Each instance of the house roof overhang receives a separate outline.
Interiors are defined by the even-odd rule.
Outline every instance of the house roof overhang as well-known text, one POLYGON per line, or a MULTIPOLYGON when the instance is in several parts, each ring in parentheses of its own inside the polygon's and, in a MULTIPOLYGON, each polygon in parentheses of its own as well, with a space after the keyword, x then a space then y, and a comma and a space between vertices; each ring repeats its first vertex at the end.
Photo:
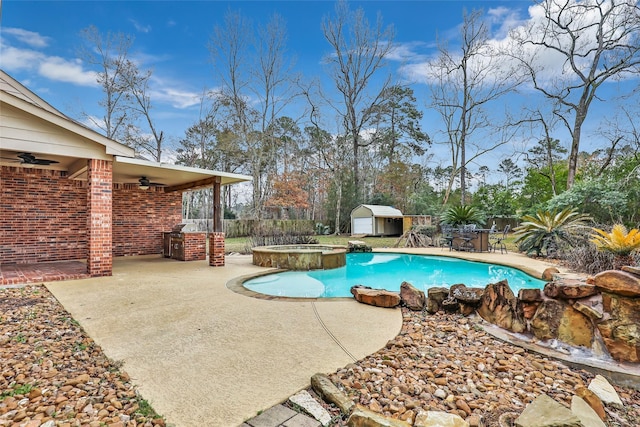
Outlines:
POLYGON ((250 176, 171 164, 155 162, 134 158, 115 156, 113 166, 114 182, 135 183, 143 176, 153 183, 163 184, 165 192, 189 190, 210 187, 217 182, 221 185, 228 185, 253 180, 250 176))
POLYGON ((113 161, 112 183, 139 184, 139 178, 146 177, 149 181, 163 184, 165 191, 181 191, 209 187, 217 182, 221 185, 226 185, 253 180, 250 176, 150 161, 137 158, 134 149, 110 139, 64 115, 4 72, 0 70, 0 108, 3 120, 0 126, 0 165, 28 167, 66 171, 69 179, 86 180, 87 175, 88 159, 97 159, 113 161), (45 158, 57 162, 50 165, 32 165, 20 163, 19 153, 30 153, 39 158, 45 158))

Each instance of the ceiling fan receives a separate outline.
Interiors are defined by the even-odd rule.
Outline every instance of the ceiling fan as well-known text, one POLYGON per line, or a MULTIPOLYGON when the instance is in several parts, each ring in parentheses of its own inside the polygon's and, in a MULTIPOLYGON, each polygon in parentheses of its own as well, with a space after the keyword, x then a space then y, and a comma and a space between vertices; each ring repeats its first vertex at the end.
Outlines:
POLYGON ((146 190, 153 186, 164 186, 165 184, 153 182, 149 182, 151 181, 145 176, 143 176, 138 180, 139 182, 139 189, 144 190, 146 190))
MULTIPOLYGON (((16 155, 20 160, 20 164, 37 165, 49 165, 59 163, 59 162, 55 160, 38 158, 31 153, 24 152, 16 155)), ((13 158, 10 159, 15 161, 13 158)), ((10 158, 5 158, 8 159, 10 158)))

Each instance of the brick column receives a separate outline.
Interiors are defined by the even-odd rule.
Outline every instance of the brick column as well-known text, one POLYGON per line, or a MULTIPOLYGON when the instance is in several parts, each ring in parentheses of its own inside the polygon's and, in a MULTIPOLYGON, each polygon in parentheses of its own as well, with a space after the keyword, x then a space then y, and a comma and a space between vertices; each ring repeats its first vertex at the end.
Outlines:
POLYGON ((88 184, 87 193, 87 226, 88 254, 87 269, 90 276, 95 277, 112 275, 112 162, 103 160, 92 159, 88 160, 87 179, 88 184))
POLYGON ((209 265, 215 267, 221 267, 225 266, 225 232, 214 232, 209 235, 209 265))
MULTIPOLYGON (((183 233, 184 239, 184 261, 206 260, 206 238, 207 234, 203 232, 201 233, 183 233)), ((224 239, 223 241, 223 249, 224 247, 224 239)), ((223 251, 224 254, 224 248, 223 251)))

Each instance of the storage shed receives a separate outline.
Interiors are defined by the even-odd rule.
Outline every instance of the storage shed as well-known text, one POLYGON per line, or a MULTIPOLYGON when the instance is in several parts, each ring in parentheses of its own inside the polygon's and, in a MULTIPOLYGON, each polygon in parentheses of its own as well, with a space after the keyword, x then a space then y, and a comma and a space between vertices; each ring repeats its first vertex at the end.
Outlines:
POLYGON ((390 206, 374 205, 361 204, 351 212, 351 225, 352 235, 386 236, 401 235, 403 232, 403 215, 401 211, 390 206))

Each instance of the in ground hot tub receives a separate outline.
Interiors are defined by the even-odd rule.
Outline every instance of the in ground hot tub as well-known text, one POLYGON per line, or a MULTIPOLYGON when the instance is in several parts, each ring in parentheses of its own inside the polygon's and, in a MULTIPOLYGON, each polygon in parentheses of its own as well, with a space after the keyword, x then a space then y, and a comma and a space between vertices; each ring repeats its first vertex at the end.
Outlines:
POLYGON ((330 269, 341 267, 346 265, 346 254, 347 250, 346 246, 331 245, 302 244, 298 245, 280 245, 256 247, 252 249, 253 255, 253 264, 258 266, 294 270, 299 270, 330 269))

